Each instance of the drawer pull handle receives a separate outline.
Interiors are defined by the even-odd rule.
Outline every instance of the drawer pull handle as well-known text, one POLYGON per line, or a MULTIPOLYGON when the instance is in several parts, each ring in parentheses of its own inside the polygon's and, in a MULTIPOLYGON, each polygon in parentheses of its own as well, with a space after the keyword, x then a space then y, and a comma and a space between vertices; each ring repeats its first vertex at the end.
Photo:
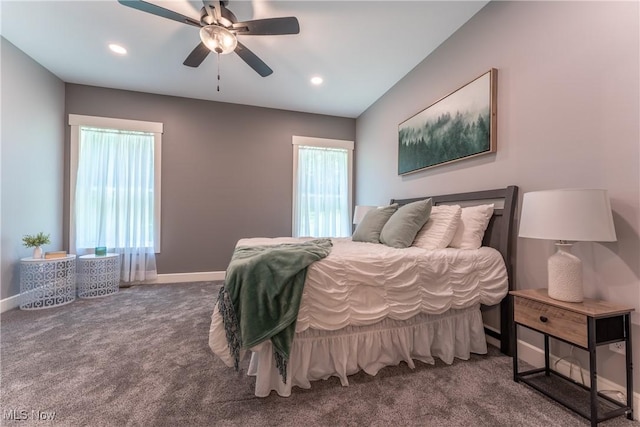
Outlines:
POLYGON ((548 318, 544 316, 540 316, 540 321, 544 323, 546 323, 548 320, 548 318))

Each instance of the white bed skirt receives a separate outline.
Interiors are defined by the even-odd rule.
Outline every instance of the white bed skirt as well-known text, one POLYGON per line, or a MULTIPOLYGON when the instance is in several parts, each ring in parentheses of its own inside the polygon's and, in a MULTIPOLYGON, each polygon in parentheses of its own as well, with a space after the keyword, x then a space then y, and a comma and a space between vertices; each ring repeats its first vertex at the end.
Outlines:
POLYGON ((286 385, 282 380, 275 365, 271 342, 267 341, 253 348, 248 374, 256 377, 255 396, 267 397, 273 389, 281 396, 290 396, 292 385, 307 389, 311 387, 311 381, 328 378, 334 376, 339 377, 343 386, 348 386, 348 376, 363 370, 372 376, 385 366, 398 365, 402 360, 414 369, 413 359, 433 364, 435 356, 450 365, 455 357, 467 360, 471 353, 486 354, 487 348, 480 304, 466 309, 451 310, 439 315, 421 314, 405 321, 387 319, 373 325, 362 327, 348 327, 335 331, 321 331, 310 329, 296 334, 293 344, 288 365, 286 385))

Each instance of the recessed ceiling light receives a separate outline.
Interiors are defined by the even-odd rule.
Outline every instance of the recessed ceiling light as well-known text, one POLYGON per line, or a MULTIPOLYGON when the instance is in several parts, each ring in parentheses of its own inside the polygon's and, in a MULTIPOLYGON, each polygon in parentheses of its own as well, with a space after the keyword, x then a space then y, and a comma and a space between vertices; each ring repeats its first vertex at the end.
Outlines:
POLYGON ((109 44, 109 48, 111 51, 120 55, 125 55, 127 52, 127 50, 123 47, 117 44, 109 44))
POLYGON ((312 80, 310 80, 313 85, 321 85, 323 82, 323 78, 319 76, 315 76, 310 79, 312 80))

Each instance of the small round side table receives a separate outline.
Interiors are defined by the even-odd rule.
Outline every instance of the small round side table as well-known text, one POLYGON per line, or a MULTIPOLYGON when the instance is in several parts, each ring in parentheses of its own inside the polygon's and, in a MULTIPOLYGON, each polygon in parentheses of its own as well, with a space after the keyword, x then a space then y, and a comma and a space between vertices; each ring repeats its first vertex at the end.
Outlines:
POLYGON ((104 255, 97 256, 93 254, 80 256, 78 259, 78 298, 96 298, 110 295, 118 292, 120 280, 120 254, 112 253, 108 253, 104 255))
POLYGON ((76 294, 76 255, 68 255, 64 257, 51 259, 31 258, 23 258, 20 262, 20 309, 25 310, 31 310, 47 308, 63 305, 74 301, 76 294))

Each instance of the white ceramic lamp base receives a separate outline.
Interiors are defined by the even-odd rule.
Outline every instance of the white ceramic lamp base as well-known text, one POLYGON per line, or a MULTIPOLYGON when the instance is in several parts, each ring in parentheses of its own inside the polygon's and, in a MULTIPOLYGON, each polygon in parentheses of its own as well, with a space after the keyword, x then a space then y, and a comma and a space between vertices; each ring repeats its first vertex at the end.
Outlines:
POLYGON ((582 265, 581 260, 570 252, 572 243, 556 243, 557 252, 548 259, 548 293, 550 297, 560 301, 571 302, 582 302, 584 298, 582 276, 582 265))

